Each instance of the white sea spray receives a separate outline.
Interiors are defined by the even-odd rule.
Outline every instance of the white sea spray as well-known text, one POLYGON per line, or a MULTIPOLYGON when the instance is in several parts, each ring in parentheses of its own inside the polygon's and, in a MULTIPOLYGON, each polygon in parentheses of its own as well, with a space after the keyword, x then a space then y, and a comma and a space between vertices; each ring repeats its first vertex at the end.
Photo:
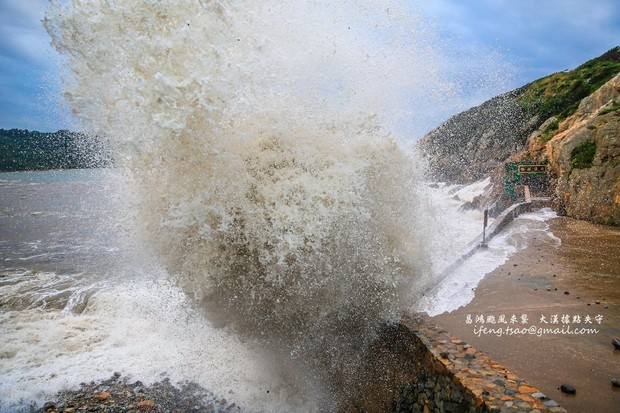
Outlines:
MULTIPOLYGON (((377 4, 347 2, 337 5, 319 2, 287 3, 208 1, 114 1, 78 0, 51 8, 45 23, 56 48, 67 57, 66 100, 88 128, 106 136, 116 149, 117 161, 135 183, 128 198, 140 240, 158 253, 168 272, 188 294, 200 302, 216 325, 232 325, 238 333, 284 349, 286 353, 329 373, 351 369, 384 323, 396 321, 427 278, 431 262, 423 239, 419 236, 425 217, 418 181, 420 163, 399 145, 391 131, 387 102, 394 97, 396 75, 403 72, 397 61, 421 65, 396 46, 380 51, 367 47, 381 36, 381 31, 370 26, 368 15, 374 13, 382 23, 398 21, 399 16, 377 4)), ((398 87, 411 87, 404 79, 398 87)))
POLYGON ((123 192, 124 226, 145 250, 153 250, 171 278, 199 305, 215 325, 272 348, 282 364, 293 365, 314 384, 354 373, 357 363, 384 323, 394 322, 430 283, 434 255, 451 253, 441 248, 440 238, 449 236, 422 183, 423 164, 399 142, 404 117, 412 116, 412 109, 403 103, 415 96, 432 97, 434 102, 454 96, 452 83, 443 81, 433 33, 402 4, 387 1, 299 2, 180 0, 74 0, 52 5, 44 22, 54 45, 65 57, 65 98, 84 127, 105 138, 114 149, 117 165, 127 177, 123 192))

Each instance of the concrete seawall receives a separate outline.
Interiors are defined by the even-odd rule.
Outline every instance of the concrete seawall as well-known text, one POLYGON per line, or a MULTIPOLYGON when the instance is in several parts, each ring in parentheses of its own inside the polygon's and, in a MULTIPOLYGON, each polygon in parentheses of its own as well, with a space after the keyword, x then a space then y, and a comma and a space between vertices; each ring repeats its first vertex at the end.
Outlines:
POLYGON ((510 206, 500 213, 490 225, 486 229, 484 238, 482 233, 464 247, 461 253, 457 256, 453 262, 446 267, 438 277, 439 282, 437 284, 441 283, 445 278, 465 261, 473 255, 479 248, 483 247, 483 242, 487 242, 504 229, 512 221, 521 214, 531 212, 533 208, 541 208, 547 206, 549 202, 549 198, 533 198, 529 196, 529 191, 527 191, 527 195, 524 202, 516 203, 510 206))
POLYGON ((473 413, 492 412, 567 413, 558 403, 546 396, 538 389, 491 359, 462 340, 453 337, 432 323, 423 315, 405 316, 400 323, 412 332, 420 360, 416 382, 403 387, 395 403, 394 412, 468 412, 473 413))
MULTIPOLYGON (((486 230, 486 236, 484 241, 487 242, 496 235, 519 215, 523 213, 530 212, 532 208, 532 202, 520 202, 512 205, 499 214, 494 221, 490 224, 486 230)), ((482 233, 468 244, 466 246, 456 259, 447 267, 442 272, 439 279, 442 280, 476 252, 483 244, 483 235, 482 233)))

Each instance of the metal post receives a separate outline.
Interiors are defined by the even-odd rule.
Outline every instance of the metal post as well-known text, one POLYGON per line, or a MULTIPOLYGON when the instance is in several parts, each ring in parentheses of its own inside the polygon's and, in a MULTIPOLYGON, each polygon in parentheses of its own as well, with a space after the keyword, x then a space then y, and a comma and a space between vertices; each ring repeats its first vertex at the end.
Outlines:
POLYGON ((483 238, 481 246, 483 247, 487 247, 486 240, 486 229, 488 221, 488 209, 485 209, 484 212, 483 232, 483 238))

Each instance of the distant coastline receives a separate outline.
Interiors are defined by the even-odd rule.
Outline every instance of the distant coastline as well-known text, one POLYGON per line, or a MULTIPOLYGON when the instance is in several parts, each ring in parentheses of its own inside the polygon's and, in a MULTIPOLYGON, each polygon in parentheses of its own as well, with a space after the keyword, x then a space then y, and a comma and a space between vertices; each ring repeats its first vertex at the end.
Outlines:
POLYGON ((91 136, 85 133, 62 130, 55 132, 42 132, 19 129, 0 129, 0 172, 30 171, 58 169, 75 169, 94 168, 111 166, 114 162, 111 153, 104 141, 95 136, 91 136))

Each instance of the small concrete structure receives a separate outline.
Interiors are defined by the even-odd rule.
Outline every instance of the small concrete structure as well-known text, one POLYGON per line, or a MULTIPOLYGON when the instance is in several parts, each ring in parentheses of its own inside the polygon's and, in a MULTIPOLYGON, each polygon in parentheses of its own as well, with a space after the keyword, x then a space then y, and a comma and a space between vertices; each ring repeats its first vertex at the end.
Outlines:
POLYGON ((439 280, 437 284, 441 283, 445 278, 466 260, 472 256, 479 248, 485 244, 517 217, 523 213, 531 212, 532 208, 543 208, 549 204, 551 198, 543 197, 531 197, 529 188, 525 185, 525 201, 513 204, 500 213, 490 225, 484 231, 484 236, 482 233, 469 243, 465 247, 456 259, 447 267, 443 271, 437 279, 439 280))

